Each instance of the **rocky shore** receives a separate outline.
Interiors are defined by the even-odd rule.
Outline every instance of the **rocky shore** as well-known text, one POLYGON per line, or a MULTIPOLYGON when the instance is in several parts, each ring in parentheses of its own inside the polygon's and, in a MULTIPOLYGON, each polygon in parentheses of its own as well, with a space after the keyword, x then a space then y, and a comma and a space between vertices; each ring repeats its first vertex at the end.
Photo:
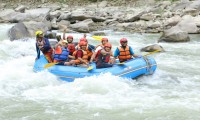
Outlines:
POLYGON ((156 2, 153 0, 151 2, 142 4, 142 0, 138 6, 136 3, 126 3, 120 6, 112 5, 111 2, 104 1, 96 3, 85 4, 81 6, 75 5, 73 6, 69 4, 65 3, 49 3, 44 1, 44 4, 34 5, 22 4, 18 3, 13 6, 8 7, 8 3, 4 3, 0 5, 0 23, 16 23, 14 27, 13 26, 9 32, 10 38, 12 40, 19 39, 25 37, 30 37, 34 36, 34 32, 39 29, 44 31, 53 30, 57 30, 62 31, 67 28, 70 32, 74 32, 89 33, 94 31, 103 30, 110 30, 131 32, 148 33, 163 33, 160 38, 159 42, 163 41, 172 42, 182 42, 189 41, 190 39, 188 34, 200 34, 200 14, 200 0, 191 1, 187 0, 183 0, 174 2, 168 1, 156 2))

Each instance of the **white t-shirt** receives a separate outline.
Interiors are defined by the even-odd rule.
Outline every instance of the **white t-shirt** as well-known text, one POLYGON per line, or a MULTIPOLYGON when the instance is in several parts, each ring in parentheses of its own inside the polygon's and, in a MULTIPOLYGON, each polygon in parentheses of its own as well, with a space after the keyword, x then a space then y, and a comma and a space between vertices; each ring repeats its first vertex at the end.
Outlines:
POLYGON ((96 53, 100 50, 104 48, 102 46, 98 46, 95 50, 96 53))

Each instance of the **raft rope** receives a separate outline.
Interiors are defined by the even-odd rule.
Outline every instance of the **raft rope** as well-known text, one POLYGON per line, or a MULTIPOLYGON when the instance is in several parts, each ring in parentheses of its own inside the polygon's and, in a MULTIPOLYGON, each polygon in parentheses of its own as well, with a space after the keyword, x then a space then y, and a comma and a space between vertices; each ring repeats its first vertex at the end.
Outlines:
POLYGON ((148 58, 144 56, 145 57, 143 57, 146 63, 147 63, 147 67, 146 67, 149 74, 153 74, 153 71, 151 69, 151 63, 150 63, 148 58))

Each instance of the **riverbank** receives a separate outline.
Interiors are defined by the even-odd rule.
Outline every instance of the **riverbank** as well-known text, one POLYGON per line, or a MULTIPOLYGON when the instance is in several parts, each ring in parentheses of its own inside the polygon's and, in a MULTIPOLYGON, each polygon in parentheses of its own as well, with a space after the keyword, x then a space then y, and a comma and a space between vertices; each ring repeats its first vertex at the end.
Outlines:
POLYGON ((109 2, 105 1, 94 3, 84 2, 86 3, 78 3, 74 2, 74 6, 71 2, 65 3, 59 3, 57 2, 53 3, 49 3, 44 0, 42 4, 37 4, 31 3, 28 5, 24 3, 24 5, 20 3, 17 4, 11 3, 10 8, 8 3, 4 3, 4 7, 1 8, 0 17, 0 23, 21 23, 13 28, 10 32, 13 40, 18 39, 24 37, 34 36, 34 32, 39 29, 44 31, 51 30, 56 30, 63 31, 66 27, 72 32, 76 32, 87 33, 95 31, 104 30, 110 30, 130 32, 149 33, 157 33, 164 32, 163 36, 161 37, 159 41, 176 42, 189 41, 190 39, 188 34, 200 34, 199 26, 200 28, 200 18, 199 14, 200 2, 196 0, 197 1, 175 1, 177 2, 165 1, 159 2, 151 1, 148 5, 144 1, 128 2, 124 1, 116 2, 109 2), (121 4, 121 7, 116 5, 121 4), (20 31, 17 34, 16 31, 20 31))

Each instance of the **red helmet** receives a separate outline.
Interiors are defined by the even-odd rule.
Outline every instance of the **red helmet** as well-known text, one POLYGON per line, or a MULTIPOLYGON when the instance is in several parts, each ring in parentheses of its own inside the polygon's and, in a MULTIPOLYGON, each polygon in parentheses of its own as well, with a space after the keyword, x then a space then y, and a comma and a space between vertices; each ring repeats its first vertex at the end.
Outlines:
POLYGON ((81 38, 79 41, 79 42, 84 41, 84 42, 88 42, 86 38, 81 38))
POLYGON ((67 40, 69 38, 73 39, 73 36, 69 35, 68 37, 67 35, 67 40))
POLYGON ((103 38, 102 37, 101 42, 106 41, 108 42, 108 38, 103 38))
POLYGON ((120 44, 122 44, 122 42, 126 42, 129 41, 125 38, 121 38, 123 39, 120 39, 120 44))
POLYGON ((82 46, 87 46, 87 42, 84 41, 80 41, 79 44, 80 48, 82 46))
POLYGON ((104 48, 107 47, 109 47, 111 50, 112 46, 110 43, 106 43, 104 46, 104 48))

